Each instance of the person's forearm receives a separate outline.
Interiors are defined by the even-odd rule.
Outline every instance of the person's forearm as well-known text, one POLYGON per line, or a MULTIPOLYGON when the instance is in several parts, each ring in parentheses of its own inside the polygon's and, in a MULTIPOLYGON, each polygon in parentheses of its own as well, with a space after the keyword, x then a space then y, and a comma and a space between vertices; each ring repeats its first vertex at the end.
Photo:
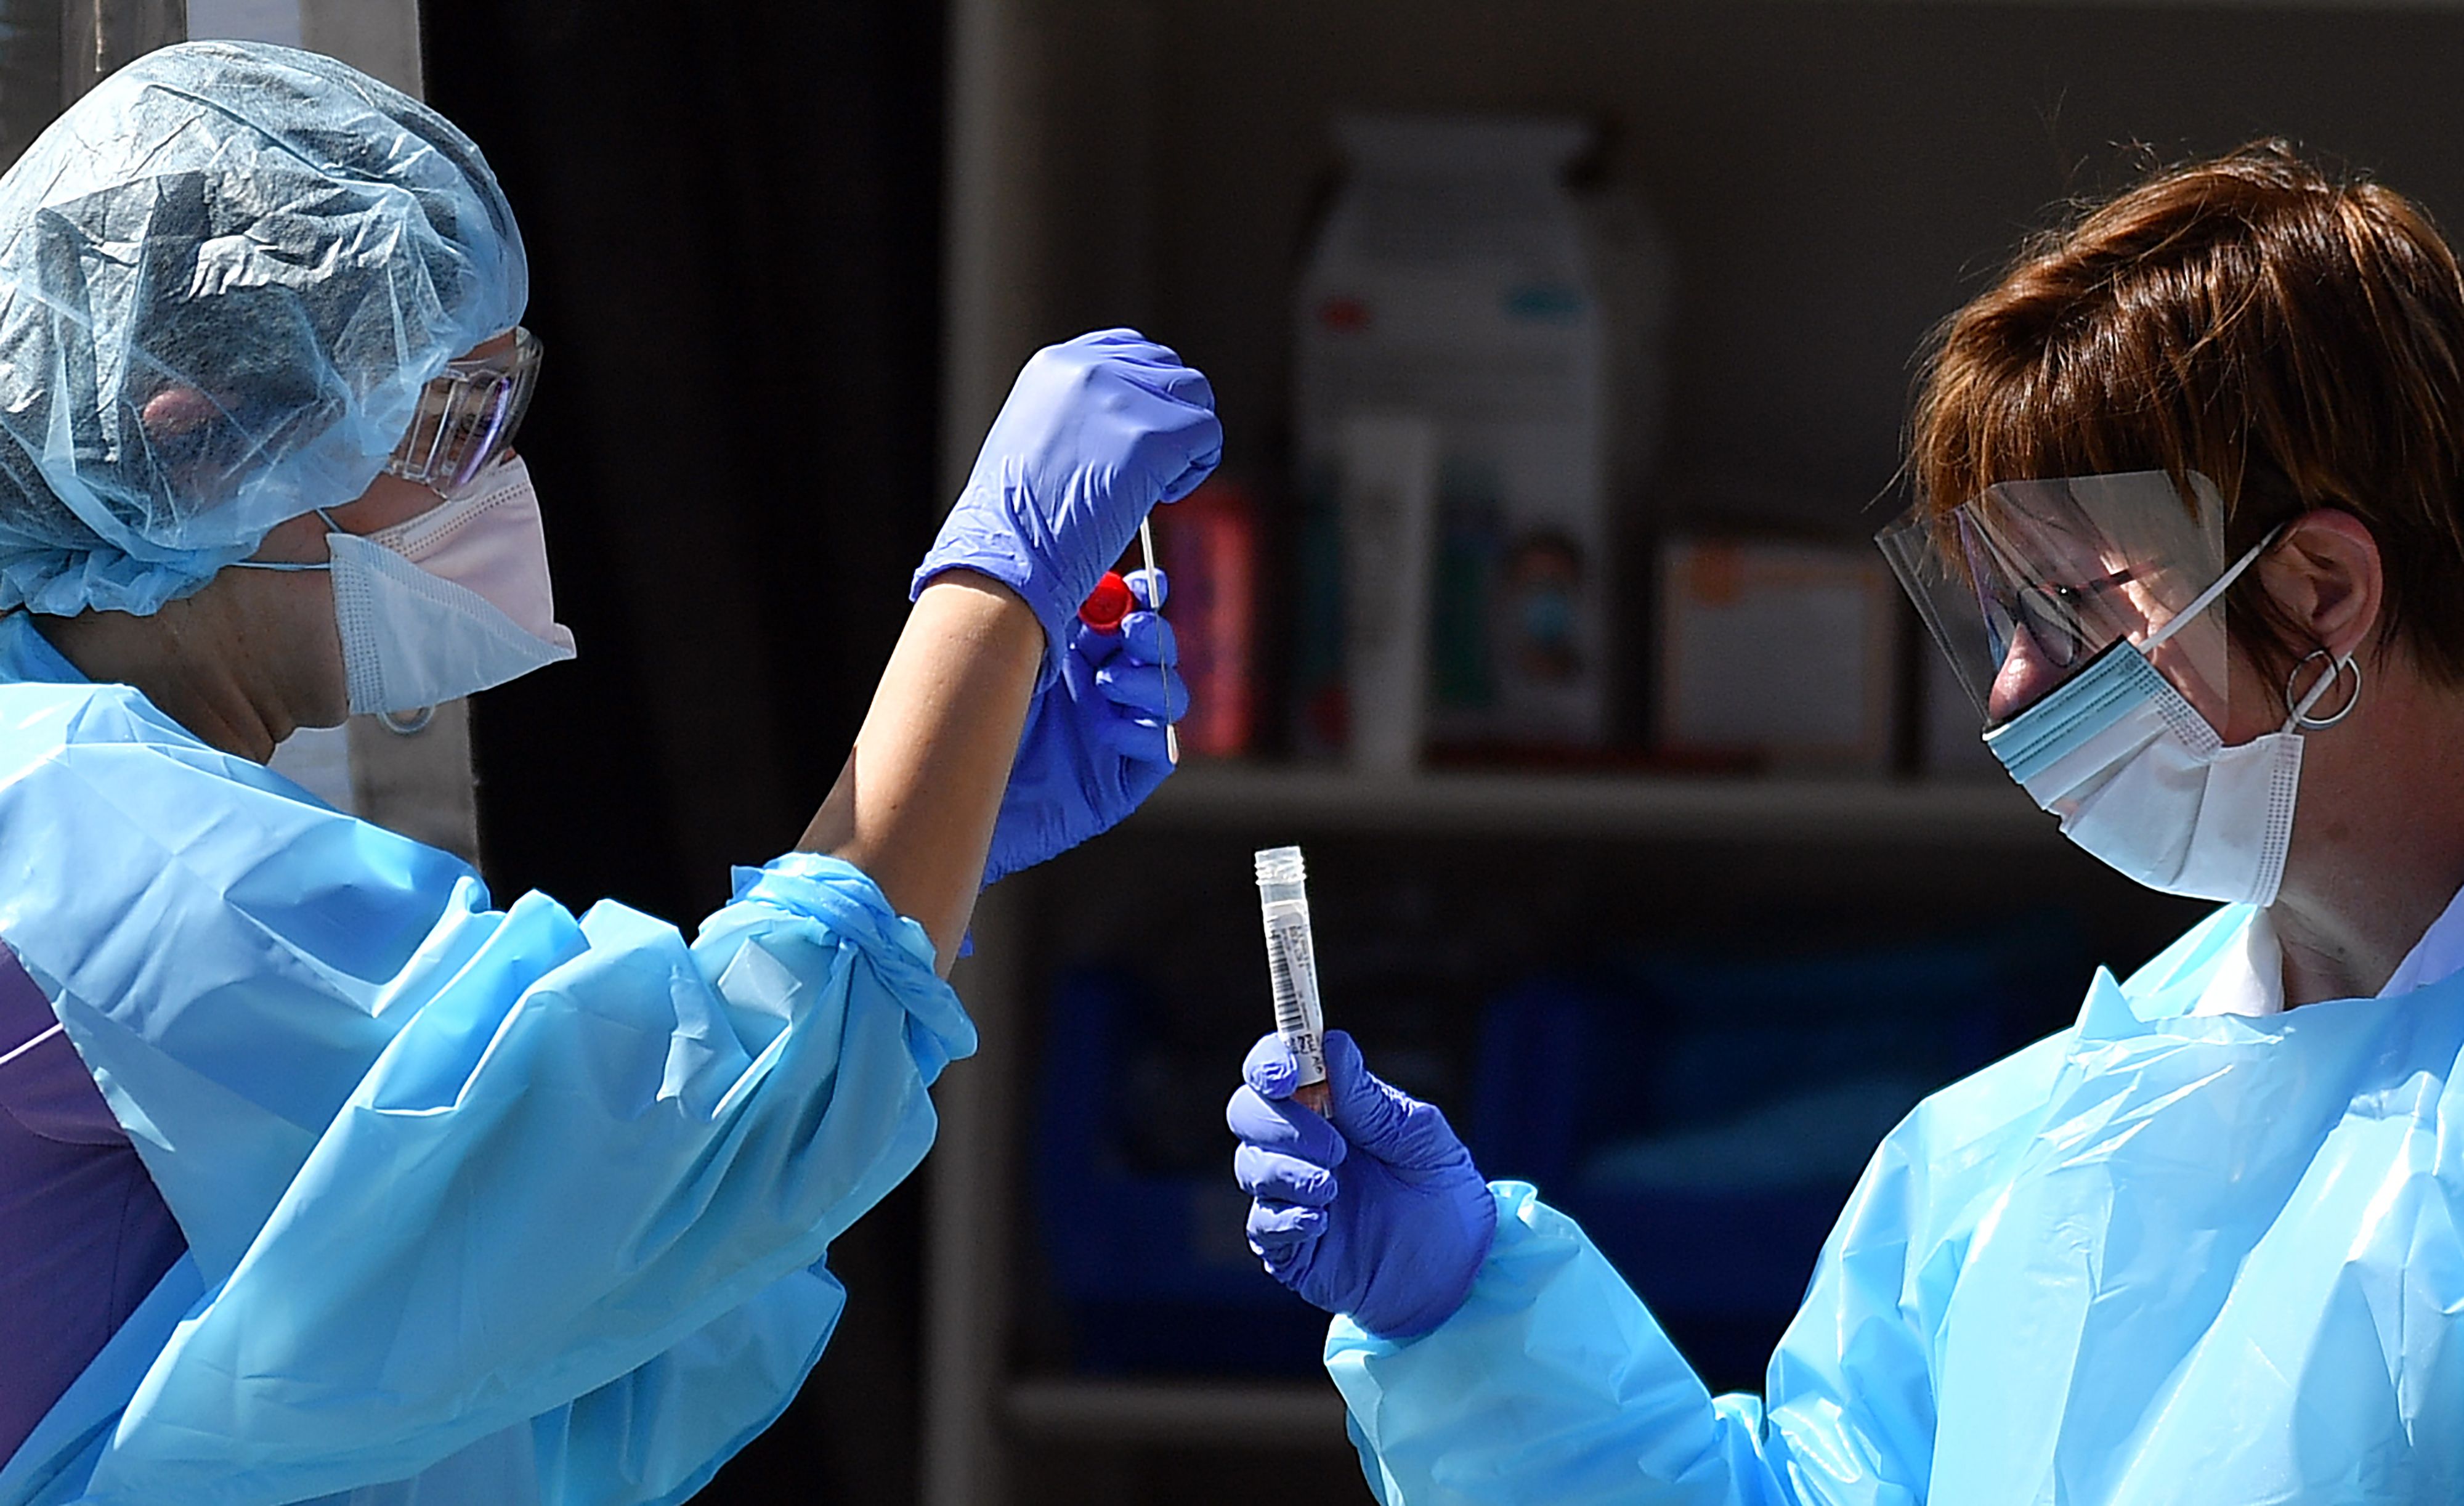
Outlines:
POLYGON ((967 571, 951 571, 931 584, 914 604, 845 767, 798 846, 845 859, 869 875, 897 910, 920 922, 934 942, 937 968, 946 973, 968 923, 983 873, 988 847, 1044 651, 1045 636, 1032 610, 1008 588, 967 571))

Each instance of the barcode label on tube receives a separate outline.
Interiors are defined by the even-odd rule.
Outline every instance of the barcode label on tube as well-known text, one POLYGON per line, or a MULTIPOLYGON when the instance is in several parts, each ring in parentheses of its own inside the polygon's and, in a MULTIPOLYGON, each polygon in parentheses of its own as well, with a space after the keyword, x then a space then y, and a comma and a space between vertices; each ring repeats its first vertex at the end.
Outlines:
POLYGON ((1296 916, 1287 919, 1277 918, 1267 919, 1265 933, 1277 1030, 1301 1065, 1303 1083, 1323 1080, 1321 1010, 1308 919, 1296 916))

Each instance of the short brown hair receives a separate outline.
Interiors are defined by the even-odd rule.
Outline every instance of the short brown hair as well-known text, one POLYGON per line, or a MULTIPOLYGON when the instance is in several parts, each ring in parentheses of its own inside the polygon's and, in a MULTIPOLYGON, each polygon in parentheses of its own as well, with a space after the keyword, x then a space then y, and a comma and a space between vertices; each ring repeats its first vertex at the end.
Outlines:
MULTIPOLYGON (((1937 517, 1998 481, 2147 470, 2205 473, 2225 498, 2228 557, 2252 547, 2277 524, 2315 508, 2338 508, 2361 520, 2379 543, 2386 577, 2382 642, 2401 641, 2431 676, 2464 685, 2464 275, 2429 215, 2399 193, 2360 176, 2332 176, 2277 141, 2160 172, 2026 244, 2002 279, 1937 329, 1921 380, 1909 438, 1909 472, 1919 501, 1937 517)), ((2259 631, 2234 634, 2256 659, 2281 670, 2309 650, 2250 575, 2227 598, 2259 631)))

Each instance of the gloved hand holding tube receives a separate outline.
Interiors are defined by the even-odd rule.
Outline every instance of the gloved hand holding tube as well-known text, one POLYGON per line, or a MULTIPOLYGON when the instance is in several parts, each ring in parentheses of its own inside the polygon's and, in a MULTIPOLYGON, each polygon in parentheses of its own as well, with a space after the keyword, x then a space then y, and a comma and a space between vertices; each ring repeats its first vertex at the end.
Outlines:
POLYGON ((1023 368, 931 550, 913 575, 913 593, 950 569, 972 570, 999 582, 1026 601, 1045 631, 1046 652, 994 833, 982 881, 988 884, 1108 830, 1133 809, 1171 771, 1169 724, 1188 709, 1170 627, 1156 614, 1168 587, 1160 571, 1133 572, 1111 627, 1098 629, 1078 614, 1155 504, 1177 500, 1199 485, 1220 459, 1221 437, 1209 383, 1169 350, 1126 329, 1092 333, 1040 351, 1023 368))
POLYGON ((1178 654, 1172 628, 1157 610, 1170 592, 1163 571, 1105 577, 1119 591, 1107 609, 1072 622, 1061 676, 1035 698, 1001 803, 983 876, 986 884, 1054 855, 1111 828, 1131 812, 1171 773, 1165 726, 1186 714, 1190 698, 1176 668, 1178 654))
POLYGON ((1413 1098, 1370 1074, 1349 1034, 1332 1030, 1324 1040, 1331 1110, 1325 1118, 1290 1100, 1300 1074, 1280 1035, 1267 1034, 1248 1052, 1243 1084, 1227 1105, 1227 1124, 1241 1142, 1234 1157, 1235 1178, 1254 1200, 1247 1224, 1249 1245, 1271 1275, 1313 1305, 1347 1316, 1371 1334, 1389 1339, 1412 1339, 1438 1327, 1462 1305, 1495 1235, 1496 1203, 1463 1145, 1436 1106, 1413 1098))

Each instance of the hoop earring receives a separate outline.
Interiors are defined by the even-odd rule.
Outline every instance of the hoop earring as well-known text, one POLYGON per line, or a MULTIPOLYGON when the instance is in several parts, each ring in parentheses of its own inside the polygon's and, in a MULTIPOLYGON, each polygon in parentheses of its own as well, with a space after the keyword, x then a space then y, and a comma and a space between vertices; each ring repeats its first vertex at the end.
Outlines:
POLYGON ((433 720, 435 707, 420 707, 403 716, 391 711, 377 713, 377 720, 389 731, 400 736, 413 736, 425 730, 433 720))
MULTIPOLYGON (((2289 673, 2285 690, 2285 698, 2292 725, 2303 730, 2318 730, 2334 726, 2349 716, 2358 703, 2363 684, 2362 671, 2356 657, 2349 656, 2339 662, 2323 646, 2303 656, 2289 673), (2303 670, 2313 661, 2321 658, 2330 660, 2327 681, 2339 680, 2348 668, 2352 675, 2352 688, 2344 703, 2330 716, 2314 717, 2305 709, 2294 709, 2301 703, 2295 694, 2295 687, 2303 670)), ((2311 687, 2314 696, 2324 690, 2326 681, 2311 687)))

